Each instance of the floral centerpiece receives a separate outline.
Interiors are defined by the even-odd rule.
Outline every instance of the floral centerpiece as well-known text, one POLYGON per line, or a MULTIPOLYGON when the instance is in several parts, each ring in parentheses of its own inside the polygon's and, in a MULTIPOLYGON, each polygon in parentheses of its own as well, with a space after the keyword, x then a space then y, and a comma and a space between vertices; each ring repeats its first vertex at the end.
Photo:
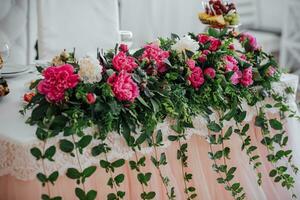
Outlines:
MULTIPOLYGON (((208 152, 215 164, 211 167, 220 177, 216 180, 226 188, 235 199, 245 199, 246 195, 240 182, 232 182, 236 167, 226 165, 226 160, 230 159, 230 146, 225 146, 224 141, 230 141, 232 133, 239 135, 242 141, 242 149, 249 157, 249 163, 257 173, 257 184, 262 184, 262 175, 259 171, 260 157, 248 134, 249 124, 243 122, 248 112, 241 106, 244 101, 250 106, 258 107, 255 123, 261 130, 262 143, 268 151, 267 159, 273 167, 269 175, 286 189, 293 189, 294 179, 287 169, 291 168, 295 174, 298 169, 292 162, 292 152, 286 149, 287 137, 280 119, 266 117, 266 110, 277 107, 282 119, 286 117, 296 117, 285 102, 286 98, 272 90, 271 83, 279 81, 281 73, 273 57, 263 52, 252 35, 245 33, 240 34, 226 29, 218 30, 210 28, 206 34, 189 34, 181 38, 173 34, 171 38, 161 38, 157 41, 147 44, 132 54, 124 44, 117 45, 115 49, 104 53, 98 52, 96 58, 89 56, 76 60, 74 53, 64 52, 53 60, 53 66, 44 69, 37 67, 43 76, 31 85, 32 92, 25 95, 26 104, 22 113, 29 109, 33 111, 27 122, 31 125, 37 125, 36 137, 46 145, 48 139, 60 135, 66 138, 59 141, 59 150, 77 158, 88 145, 98 143, 92 149, 92 156, 102 155, 99 164, 111 177, 107 184, 116 191, 106 196, 109 200, 126 198, 126 192, 120 190, 120 185, 124 180, 124 174, 115 174, 115 169, 125 164, 124 158, 110 163, 105 155, 112 149, 105 143, 107 134, 114 131, 124 137, 129 147, 135 152, 144 144, 156 148, 164 144, 161 130, 156 131, 157 125, 168 117, 176 121, 171 128, 177 133, 168 137, 169 141, 179 144, 177 158, 185 172, 182 180, 185 186, 186 199, 197 199, 197 188, 189 186, 192 175, 185 170, 189 163, 187 151, 188 145, 185 130, 194 126, 192 120, 195 116, 202 115, 207 119, 207 128, 211 131, 207 137, 210 147, 221 146, 221 150, 208 152), (94 125, 98 131, 93 135, 86 135, 83 130, 94 125), (276 103, 257 106, 266 98, 271 98, 276 103), (234 120, 235 124, 226 128, 224 122, 234 120), (217 113, 219 117, 218 121, 210 117, 213 113, 217 113), (288 166, 279 164, 283 160, 287 160, 288 166), (270 129, 277 131, 275 135, 271 135, 270 129), (224 164, 217 164, 220 159, 224 160, 224 164), (238 41, 242 48, 235 45, 238 41)), ((91 166, 85 169, 68 168, 66 176, 77 181, 78 185, 75 189, 76 196, 80 199, 95 199, 98 193, 93 190, 87 191, 84 186, 85 180, 95 173, 97 166, 91 166)), ((137 179, 143 187, 140 199, 155 199, 156 192, 144 190, 151 177, 151 173, 143 171, 146 157, 140 157, 136 154, 135 158, 129 161, 131 169, 137 172, 137 179)), ((167 177, 163 175, 161 168, 168 160, 165 153, 151 157, 151 161, 160 173, 168 198, 176 199, 174 188, 167 177)), ((37 148, 30 149, 32 154, 37 160, 49 160, 55 162, 53 157, 57 150, 55 146, 41 149, 37 148)), ((47 174, 44 170, 36 176, 44 186, 55 183, 59 175, 57 171, 47 174)), ((42 196, 44 200, 58 200, 62 197, 52 197, 49 193, 42 196)), ((292 92, 292 88, 287 88, 286 93, 292 92)))

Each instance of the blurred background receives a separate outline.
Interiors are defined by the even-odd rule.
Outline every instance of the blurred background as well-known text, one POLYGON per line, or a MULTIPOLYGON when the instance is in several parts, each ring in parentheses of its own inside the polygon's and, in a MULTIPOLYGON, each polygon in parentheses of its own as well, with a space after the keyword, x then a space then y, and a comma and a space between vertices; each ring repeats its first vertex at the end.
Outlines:
MULTIPOLYGON (((113 48, 115 43, 125 37, 133 48, 139 47, 147 41, 153 41, 159 36, 165 37, 173 33, 181 35, 191 32, 198 33, 204 31, 205 27, 200 22, 197 16, 199 12, 203 10, 201 0, 0 0, 0 41, 8 43, 9 51, 8 63, 25 64, 33 63, 37 59, 48 59, 48 56, 58 53, 64 48, 79 47, 85 51, 96 51, 97 47, 106 49, 113 48), (134 33, 132 38, 130 32, 134 33), (123 34, 119 32, 125 30, 123 34)), ((239 31, 246 30, 252 32, 265 50, 276 56, 282 67, 296 74, 300 74, 300 21, 300 0, 234 0, 241 17, 242 26, 239 31)))

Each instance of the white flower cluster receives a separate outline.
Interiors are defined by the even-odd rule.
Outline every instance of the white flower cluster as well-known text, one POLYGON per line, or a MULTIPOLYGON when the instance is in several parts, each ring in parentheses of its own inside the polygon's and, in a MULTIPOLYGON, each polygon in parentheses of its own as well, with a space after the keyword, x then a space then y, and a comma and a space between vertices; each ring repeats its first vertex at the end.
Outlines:
POLYGON ((103 66, 100 65, 99 61, 95 58, 89 57, 91 56, 87 56, 83 58, 82 57, 79 61, 79 64, 80 68, 78 73, 81 79, 84 83, 89 83, 91 84, 96 83, 101 81, 102 77, 103 66))
POLYGON ((187 35, 183 37, 178 40, 177 40, 176 44, 172 45, 171 49, 177 51, 179 53, 185 52, 185 50, 192 51, 190 52, 196 53, 199 48, 199 46, 198 42, 194 41, 190 36, 187 35))

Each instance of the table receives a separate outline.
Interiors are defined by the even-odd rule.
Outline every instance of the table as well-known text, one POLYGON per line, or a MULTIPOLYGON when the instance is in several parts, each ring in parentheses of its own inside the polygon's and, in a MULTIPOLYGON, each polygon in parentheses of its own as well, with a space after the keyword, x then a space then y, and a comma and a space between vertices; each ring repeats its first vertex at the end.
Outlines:
MULTIPOLYGON (((22 96, 27 91, 26 87, 30 81, 38 75, 32 73, 7 80, 12 94, 0 100, 0 200, 31 200, 40 199, 40 195, 47 190, 35 179, 35 175, 42 169, 41 163, 36 161, 30 153, 30 148, 41 144, 35 137, 35 128, 24 123, 26 118, 22 116, 18 113, 22 106, 22 96)), ((192 185, 197 189, 198 199, 232 199, 231 195, 219 184, 216 181, 217 176, 211 168, 212 162, 207 155, 209 147, 205 139, 207 131, 205 124, 201 119, 195 119, 195 129, 190 129, 187 131, 189 136, 189 170, 193 175, 192 185)), ((231 141, 230 146, 232 150, 231 159, 228 165, 233 165, 238 167, 235 178, 241 183, 248 195, 248 199, 255 199, 259 200, 276 199, 280 200, 289 199, 289 194, 278 185, 274 184, 267 176, 270 167, 264 159, 261 169, 262 174, 266 175, 263 179, 263 186, 259 187, 256 183, 256 176, 248 162, 248 158, 245 153, 241 153, 240 148, 241 140, 235 135, 231 141)), ((74 190, 76 184, 75 181, 69 179, 63 174, 68 167, 78 167, 76 160, 68 156, 61 152, 57 152, 55 157, 56 163, 46 163, 46 171, 58 170, 61 175, 55 186, 50 186, 51 194, 63 196, 66 199, 75 199, 74 190)), ((180 169, 181 165, 176 158, 176 151, 179 145, 170 143, 158 150, 166 152, 167 158, 169 164, 162 169, 163 173, 169 177, 177 195, 177 199, 185 199, 183 188, 182 174, 180 169)), ((151 171, 153 174, 148 189, 154 190, 157 194, 156 199, 167 199, 162 183, 157 170, 150 162, 150 157, 153 153, 153 149, 144 147, 138 155, 146 155, 147 160, 147 164, 143 171, 151 171)), ((120 187, 127 192, 126 199, 138 199, 141 192, 140 184, 138 184, 135 173, 130 170, 128 162, 118 172, 125 173, 125 180, 120 187)), ((98 193, 97 199, 106 199, 106 196, 111 190, 106 184, 109 177, 102 169, 98 168, 96 174, 86 182, 86 187, 92 189, 97 189, 98 193)), ((108 156, 110 161, 121 157, 129 160, 132 156, 132 152, 126 146, 123 140, 115 134, 111 134, 107 142, 111 146, 113 150, 108 156)), ((295 162, 300 164, 300 151, 297 143, 300 141, 297 131, 300 127, 299 122, 293 120, 289 120, 285 123, 290 139, 290 145, 294 150, 295 158, 295 162)), ((260 143, 260 139, 257 133, 259 131, 253 124, 253 119, 254 115, 248 115, 247 120, 251 123, 250 133, 253 141, 258 148, 261 157, 266 154, 264 148, 260 143)), ((293 75, 283 75, 280 83, 277 83, 272 87, 280 92, 284 85, 289 85, 296 89, 298 82, 298 77, 293 75)), ((89 151, 87 151, 79 158, 85 167, 93 164, 98 166, 99 159, 91 156, 89 151)), ((158 126, 165 133, 164 137, 171 133, 169 125, 173 121, 169 119, 158 126)), ((291 94, 290 98, 290 106, 296 109, 295 96, 291 94)), ((50 144, 57 144, 58 138, 51 140, 50 144)), ((93 127, 85 131, 93 133, 93 127)), ((276 115, 276 113, 270 113, 270 115, 276 115)), ((299 185, 295 188, 300 189, 299 185)), ((299 197, 300 191, 297 191, 299 197)), ((300 179, 297 178, 298 184, 300 179)))

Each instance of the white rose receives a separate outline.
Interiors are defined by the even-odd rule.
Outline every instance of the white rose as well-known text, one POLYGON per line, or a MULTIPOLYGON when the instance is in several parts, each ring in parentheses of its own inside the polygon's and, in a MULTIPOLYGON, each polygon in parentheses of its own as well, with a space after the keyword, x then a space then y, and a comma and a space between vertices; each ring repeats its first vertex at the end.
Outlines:
POLYGON ((190 52, 196 53, 199 48, 199 46, 198 42, 194 41, 190 36, 185 36, 183 37, 178 40, 177 40, 176 44, 172 45, 171 49, 177 51, 179 53, 185 52, 185 50, 192 51, 190 52))
POLYGON ((79 76, 84 83, 93 83, 100 82, 102 78, 102 74, 103 68, 100 64, 98 60, 89 56, 85 56, 87 57, 82 58, 79 60, 79 64, 80 68, 78 73, 79 75, 79 76))

